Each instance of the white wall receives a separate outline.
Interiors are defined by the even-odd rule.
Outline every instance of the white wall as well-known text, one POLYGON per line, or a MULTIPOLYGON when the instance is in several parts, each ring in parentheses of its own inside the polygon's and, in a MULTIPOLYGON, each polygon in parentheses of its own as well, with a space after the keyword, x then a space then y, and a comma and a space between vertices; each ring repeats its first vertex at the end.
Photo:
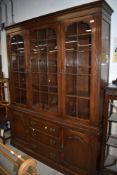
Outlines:
MULTIPOLYGON (((117 10, 113 13, 112 18, 112 20, 111 25, 112 23, 111 28, 111 54, 110 67, 110 71, 109 78, 110 82, 113 82, 111 81, 117 78, 117 62, 113 62, 114 52, 115 47, 117 47, 117 10)), ((116 6, 117 8, 117 4, 116 2, 116 6)))
MULTIPOLYGON (((64 9, 78 5, 91 2, 97 0, 57 0, 59 1, 53 0, 13 0, 14 4, 14 20, 16 23, 19 22, 29 19, 46 14, 64 9)), ((109 79, 110 83, 113 79, 117 78, 117 63, 113 63, 112 61, 114 49, 114 42, 117 37, 117 1, 115 0, 107 0, 107 1, 114 10, 115 11, 112 16, 112 20, 111 35, 111 55, 110 70, 109 79)), ((3 30, 1 39, 2 41, 2 49, 3 67, 3 71, 6 78, 8 76, 7 65, 7 61, 6 44, 5 33, 3 30)), ((7 4, 8 10, 8 17, 9 25, 11 22, 11 7, 10 2, 9 0, 5 0, 7 4)), ((5 20, 3 17, 3 21, 5 20)))
POLYGON ((71 7, 76 6, 81 4, 90 2, 95 1, 97 0, 14 0, 15 4, 15 21, 18 22, 23 20, 28 19, 39 16, 53 12, 57 11, 71 7))

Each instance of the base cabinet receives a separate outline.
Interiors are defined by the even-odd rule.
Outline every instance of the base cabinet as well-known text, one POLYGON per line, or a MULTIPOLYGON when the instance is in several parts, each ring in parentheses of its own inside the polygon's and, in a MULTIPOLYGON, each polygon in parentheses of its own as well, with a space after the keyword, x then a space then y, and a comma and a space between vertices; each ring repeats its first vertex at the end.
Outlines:
POLYGON ((11 109, 12 117, 12 144, 27 152, 36 158, 41 157, 42 157, 44 161, 44 157, 49 160, 53 161, 53 165, 55 163, 63 167, 68 168, 68 166, 70 171, 66 170, 68 174, 72 174, 74 175, 74 171, 80 175, 92 175, 96 173, 96 162, 95 157, 97 157, 96 153, 99 148, 98 145, 99 145, 99 141, 98 136, 90 134, 87 134, 86 131, 82 131, 82 132, 78 130, 72 129, 69 127, 62 126, 59 124, 44 120, 43 120, 38 117, 30 116, 32 115, 24 113, 17 111, 12 111, 11 109), (28 151, 27 149, 28 146, 28 151))

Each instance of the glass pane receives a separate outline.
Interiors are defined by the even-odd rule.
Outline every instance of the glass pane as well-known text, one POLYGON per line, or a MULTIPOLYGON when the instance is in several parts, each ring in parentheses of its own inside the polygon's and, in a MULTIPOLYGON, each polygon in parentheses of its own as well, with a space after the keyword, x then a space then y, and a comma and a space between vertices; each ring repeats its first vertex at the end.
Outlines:
POLYGON ((35 106, 39 104, 39 92, 35 90, 32 91, 33 97, 33 103, 35 106))
POLYGON ((76 90, 77 80, 76 75, 66 75, 66 94, 69 95, 76 95, 76 90))
POLYGON ((50 29, 48 29, 48 37, 49 41, 51 39, 56 39, 56 32, 54 30, 50 29))
POLYGON ((42 72, 47 72, 47 54, 45 53, 41 54, 40 53, 39 64, 39 71, 42 72))
POLYGON ((51 73, 56 73, 57 71, 57 54, 55 53, 51 53, 53 54, 49 54, 48 57, 48 72, 51 73))
POLYGON ((66 36, 70 36, 77 35, 77 23, 72 23, 74 24, 69 25, 66 31, 66 36))
POLYGON ((57 84, 57 78, 55 73, 55 75, 51 74, 49 74, 48 77, 48 86, 55 86, 56 88, 57 84))
MULTIPOLYGON (((87 69, 87 70, 90 75, 91 67, 91 52, 89 51, 87 52, 78 52, 78 65, 76 66, 78 66, 78 73, 81 73, 79 71, 83 71, 81 70, 79 70, 79 68, 86 69, 87 69)), ((83 74, 85 71, 84 69, 83 74)))
POLYGON ((58 104, 58 100, 57 95, 49 94, 48 97, 48 110, 52 112, 57 112, 58 104))
POLYGON ((39 99, 40 101, 39 106, 44 109, 49 109, 47 108, 48 106, 48 94, 46 93, 39 93, 39 99))
POLYGON ((12 56, 12 61, 13 71, 18 71, 18 60, 15 54, 13 55, 12 56))
POLYGON ((50 53, 56 51, 57 47, 57 45, 56 40, 49 40, 48 43, 48 50, 50 53))
POLYGON ((26 91, 21 89, 20 90, 20 103, 22 104, 26 104, 26 91))
POLYGON ((77 114, 81 117, 79 118, 88 119, 89 117, 89 108, 90 102, 89 104, 90 101, 85 99, 81 99, 77 98, 77 114))
POLYGON ((89 97, 90 95, 90 76, 77 76, 77 95, 81 97, 89 97))
POLYGON ((24 49, 24 41, 22 37, 23 36, 18 35, 14 35, 11 39, 11 53, 12 69, 13 86, 14 90, 13 92, 14 98, 14 102, 22 104, 26 104, 26 81, 25 66, 24 49))
POLYGON ((13 81, 14 85, 14 87, 17 87, 18 89, 19 85, 19 76, 18 72, 14 72, 13 75, 15 81, 13 81))
POLYGON ((26 82, 25 73, 19 73, 20 84, 20 88, 24 88, 25 90, 26 86, 26 82))
POLYGON ((57 93, 57 86, 48 86, 48 92, 51 93, 57 93))
POLYGON ((19 71, 24 72, 25 71, 25 67, 24 58, 23 56, 19 56, 19 71))
POLYGON ((31 71, 34 72, 38 72, 38 57, 37 56, 33 56, 31 60, 31 71))
POLYGON ((14 100, 16 103, 20 103, 20 89, 18 88, 14 88, 14 100))
POLYGON ((77 68, 78 74, 79 75, 90 75, 90 68, 87 66, 88 67, 84 66, 84 67, 79 65, 77 68))
POLYGON ((84 99, 72 97, 68 96, 70 97, 66 97, 66 104, 65 102, 66 113, 67 115, 75 117, 80 116, 80 118, 87 119, 89 118, 89 109, 90 101, 88 99, 84 99))
POLYGON ((32 76, 32 86, 33 90, 39 90, 39 78, 38 73, 33 73, 32 76))
POLYGON ((67 52, 66 55, 66 64, 65 62, 66 66, 66 73, 71 74, 76 74, 77 72, 77 52, 67 52))
POLYGON ((90 51, 91 47, 91 36, 89 35, 85 36, 82 36, 78 37, 78 48, 79 52, 90 51))
POLYGON ((31 54, 35 55, 39 53, 39 51, 38 42, 36 41, 32 41, 31 44, 31 54))
POLYGON ((39 76, 39 85, 42 85, 47 86, 48 85, 48 81, 47 74, 45 73, 40 73, 39 76))
MULTIPOLYGON (((11 42, 11 50, 12 54, 18 52, 16 53, 20 53, 20 51, 25 51, 24 50, 24 42, 22 38, 22 36, 18 35, 16 35, 12 37, 11 42)), ((21 52, 21 53, 22 53, 23 52, 21 52)))
POLYGON ((70 116, 75 117, 86 119, 89 119, 90 101, 90 89, 91 69, 91 54, 92 40, 91 36, 92 28, 90 22, 91 21, 87 19, 86 21, 81 21, 71 24, 70 25, 66 27, 65 36, 65 63, 64 61, 65 67, 64 65, 65 71, 65 99, 65 113, 70 116))
POLYGON ((91 20, 85 22, 84 21, 80 21, 78 24, 77 22, 78 26, 78 34, 80 35, 84 34, 83 35, 87 33, 91 33, 91 26, 90 22, 91 20))
POLYGON ((48 86, 46 86, 42 85, 44 86, 39 86, 39 90, 40 92, 44 92, 48 93, 48 86))
POLYGON ((32 42, 37 41, 38 36, 38 32, 35 30, 36 31, 32 31, 31 34, 31 40, 32 42))
POLYGON ((47 30, 45 29, 42 29, 38 30, 38 39, 41 41, 46 40, 47 36, 47 30))
POLYGON ((39 53, 43 54, 47 52, 47 46, 46 42, 40 42, 38 46, 39 52, 39 53))
POLYGON ((76 107, 76 102, 77 102, 75 97, 66 97, 65 107, 66 109, 66 114, 70 116, 75 116, 76 118, 77 114, 76 107))
POLYGON ((66 40, 65 45, 66 43, 66 50, 69 51, 76 51, 77 49, 77 37, 67 37, 66 40))

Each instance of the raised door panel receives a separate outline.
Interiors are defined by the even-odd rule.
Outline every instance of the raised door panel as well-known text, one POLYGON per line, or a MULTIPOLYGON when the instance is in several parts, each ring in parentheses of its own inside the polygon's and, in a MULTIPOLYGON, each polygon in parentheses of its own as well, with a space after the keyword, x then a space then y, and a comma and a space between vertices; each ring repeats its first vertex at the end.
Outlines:
MULTIPOLYGON (((93 160, 93 154, 94 150, 92 148, 92 144, 95 148, 95 143, 93 144, 92 139, 91 137, 79 132, 74 132, 76 131, 66 129, 65 131, 64 129, 64 137, 63 148, 64 152, 63 161, 64 165, 69 167, 69 168, 82 175, 91 175, 90 169, 91 165, 91 161, 93 160)), ((94 164, 94 162, 92 162, 92 167, 94 164)))
POLYGON ((20 140, 28 141, 29 137, 29 133, 27 123, 26 125, 27 121, 26 123, 27 118, 26 117, 23 113, 17 112, 14 111, 11 118, 12 122, 11 121, 12 134, 12 138, 15 139, 22 139, 20 140))

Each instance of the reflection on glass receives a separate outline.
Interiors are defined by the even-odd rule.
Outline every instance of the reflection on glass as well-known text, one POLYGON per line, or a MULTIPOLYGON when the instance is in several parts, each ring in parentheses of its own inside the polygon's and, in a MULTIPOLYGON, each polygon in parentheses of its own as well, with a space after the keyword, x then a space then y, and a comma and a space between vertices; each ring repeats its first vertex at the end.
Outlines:
POLYGON ((65 93, 65 111, 66 115, 70 116, 84 119, 88 119, 89 117, 90 103, 90 89, 91 69, 91 51, 92 39, 91 37, 92 29, 90 21, 86 20, 87 21, 81 21, 74 23, 73 23, 66 27, 65 36, 65 93))

